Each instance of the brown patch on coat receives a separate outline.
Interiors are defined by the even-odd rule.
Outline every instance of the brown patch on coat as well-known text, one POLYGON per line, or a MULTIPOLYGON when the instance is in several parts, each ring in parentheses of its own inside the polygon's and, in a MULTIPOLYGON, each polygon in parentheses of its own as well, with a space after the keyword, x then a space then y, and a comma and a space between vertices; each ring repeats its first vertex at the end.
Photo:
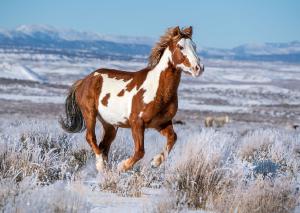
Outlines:
POLYGON ((83 107, 83 105, 89 109, 89 110, 93 110, 93 111, 98 109, 98 105, 99 97, 101 90, 103 82, 103 79, 101 75, 97 75, 95 76, 93 75, 97 72, 93 72, 85 78, 84 79, 83 78, 81 83, 78 87, 76 91, 76 100, 80 107, 83 107))
POLYGON ((122 71, 113 69, 107 69, 101 68, 103 69, 99 69, 94 72, 96 72, 100 74, 105 74, 110 78, 118 80, 124 80, 122 81, 126 82, 132 79, 134 75, 134 73, 126 71, 122 71))
POLYGON ((134 88, 136 88, 138 90, 146 79, 147 75, 150 70, 151 69, 146 68, 142 70, 141 70, 138 72, 136 74, 133 78, 126 86, 126 90, 129 92, 134 88))
MULTIPOLYGON (((150 69, 149 68, 145 68, 139 71, 135 72, 133 72, 123 71, 111 69, 99 69, 95 71, 101 74, 105 74, 108 75, 109 78, 112 78, 118 80, 122 80, 125 82, 129 82, 126 86, 125 90, 129 92, 134 88, 139 89, 145 80, 150 69)), ((123 91, 120 91, 118 95, 118 96, 122 96, 123 91)))
POLYGON ((130 118, 131 121, 131 118, 139 115, 139 114, 143 109, 145 105, 145 103, 143 101, 143 96, 145 92, 145 91, 146 90, 143 89, 139 90, 133 97, 132 102, 132 106, 130 118))
POLYGON ((124 95, 125 91, 123 88, 122 90, 116 95, 120 97, 124 95))
POLYGON ((101 101, 101 103, 105 106, 109 105, 108 104, 108 100, 110 97, 110 93, 107 93, 103 98, 101 101))

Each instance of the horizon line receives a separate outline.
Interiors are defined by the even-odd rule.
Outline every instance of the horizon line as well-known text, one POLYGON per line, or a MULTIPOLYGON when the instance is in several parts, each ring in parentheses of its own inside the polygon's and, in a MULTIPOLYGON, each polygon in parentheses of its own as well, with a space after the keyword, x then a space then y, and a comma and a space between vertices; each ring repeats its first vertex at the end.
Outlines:
MULTIPOLYGON (((152 36, 146 36, 137 35, 139 36, 131 35, 117 34, 100 32, 88 30, 77 29, 70 27, 60 27, 49 24, 21 24, 14 27, 7 28, 7 27, 0 26, 0 33, 4 31, 14 31, 22 27, 29 27, 36 28, 38 31, 38 28, 48 28, 51 32, 51 30, 55 30, 59 32, 66 31, 72 31, 82 33, 87 33, 96 35, 100 37, 101 36, 106 36, 109 38, 98 38, 100 41, 100 39, 110 41, 110 40, 109 37, 113 38, 113 37, 117 38, 117 37, 125 39, 130 39, 137 38, 145 40, 149 40, 141 43, 137 42, 137 44, 142 44, 147 45, 149 46, 154 44, 158 41, 160 36, 156 37, 152 36)), ((287 41, 275 41, 253 42, 244 42, 234 46, 228 47, 223 47, 209 46, 199 45, 203 48, 218 49, 227 50, 231 50, 242 46, 251 45, 256 46, 267 44, 285 44, 292 43, 297 42, 295 43, 300 43, 300 40, 294 39, 293 40, 287 41)), ((111 41, 111 42, 120 43, 122 42, 111 41)), ((161 35, 163 35, 163 31, 161 35)))

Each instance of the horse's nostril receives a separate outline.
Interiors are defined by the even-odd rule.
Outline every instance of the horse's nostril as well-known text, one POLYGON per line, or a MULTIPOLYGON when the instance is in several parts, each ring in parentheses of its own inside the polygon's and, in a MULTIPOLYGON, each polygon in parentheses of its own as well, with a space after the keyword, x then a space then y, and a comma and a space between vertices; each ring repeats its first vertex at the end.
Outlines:
POLYGON ((199 70, 199 66, 197 64, 195 68, 197 69, 195 70, 199 70))

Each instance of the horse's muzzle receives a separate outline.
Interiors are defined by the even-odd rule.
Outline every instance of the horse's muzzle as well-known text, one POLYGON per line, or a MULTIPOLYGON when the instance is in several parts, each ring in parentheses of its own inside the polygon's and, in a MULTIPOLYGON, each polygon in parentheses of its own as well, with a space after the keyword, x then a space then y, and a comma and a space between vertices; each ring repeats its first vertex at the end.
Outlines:
POLYGON ((204 65, 203 64, 199 64, 197 65, 196 65, 194 69, 193 76, 196 77, 200 76, 204 71, 204 65))

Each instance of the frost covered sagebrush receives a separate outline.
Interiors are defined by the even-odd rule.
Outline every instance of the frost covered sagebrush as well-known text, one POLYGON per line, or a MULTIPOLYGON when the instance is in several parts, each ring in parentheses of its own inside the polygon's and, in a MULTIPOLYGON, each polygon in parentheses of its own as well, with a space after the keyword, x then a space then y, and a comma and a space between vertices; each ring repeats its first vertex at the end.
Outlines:
POLYGON ((132 154, 133 146, 130 132, 126 130, 120 130, 110 152, 109 169, 98 178, 94 165, 94 157, 91 150, 86 143, 83 135, 69 135, 62 132, 57 125, 44 124, 45 129, 41 123, 34 124, 27 122, 13 123, 0 132, 0 209, 6 211, 34 212, 32 207, 37 206, 38 211, 48 212, 88 212, 92 204, 76 193, 67 189, 67 183, 74 181, 79 184, 83 184, 87 181, 91 180, 95 182, 95 187, 102 192, 112 192, 123 197, 144 197, 144 188, 150 188, 154 190, 167 189, 168 194, 161 197, 158 202, 154 202, 153 208, 145 211, 162 212, 169 212, 173 210, 202 209, 217 212, 290 212, 299 204, 300 133, 296 131, 290 131, 278 128, 249 128, 246 133, 241 133, 234 128, 212 129, 198 129, 187 126, 177 129, 178 140, 167 160, 160 168, 155 169, 150 167, 150 161, 153 156, 160 151, 165 143, 164 138, 153 131, 147 131, 145 143, 146 156, 129 173, 118 173, 116 167, 119 162, 132 154))
POLYGON ((52 183, 57 180, 62 180, 67 178, 71 178, 71 176, 78 167, 83 166, 88 156, 87 151, 83 149, 75 150, 72 149, 70 138, 64 134, 55 137, 50 135, 52 133, 46 133, 33 131, 20 134, 20 138, 2 137, 0 153, 0 160, 1 178, 11 178, 18 182, 27 176, 36 175, 41 184, 45 184, 52 183))
POLYGON ((176 160, 173 166, 171 166, 167 181, 167 186, 176 196, 176 204, 178 207, 201 208, 206 208, 210 205, 210 201, 217 198, 223 189, 227 187, 227 185, 232 184, 228 177, 231 172, 229 166, 231 164, 234 150, 229 149, 237 139, 233 136, 212 130, 207 130, 189 137, 184 143, 182 147, 176 147, 177 155, 183 156, 176 160))
POLYGON ((89 212, 90 208, 90 204, 83 198, 79 195, 71 191, 65 189, 64 185, 59 183, 55 183, 47 186, 38 185, 38 181, 35 177, 31 176, 32 177, 27 177, 17 184, 7 180, 1 181, 0 204, 1 211, 8 212, 64 212, 89 212))
POLYGON ((189 207, 206 209, 221 212, 225 209, 231 212, 291 212, 299 203, 299 194, 298 186, 300 159, 297 151, 300 143, 300 137, 299 133, 286 131, 279 129, 258 129, 248 132, 245 136, 228 134, 224 132, 205 131, 190 137, 185 141, 186 146, 179 150, 181 156, 186 156, 179 159, 170 171, 170 177, 168 186, 177 197, 176 202, 178 207, 186 205, 189 207))
POLYGON ((105 191, 109 191, 117 194, 122 196, 129 197, 127 196, 134 197, 140 197, 142 193, 141 189, 144 185, 144 181, 145 177, 144 178, 143 173, 137 172, 130 172, 125 174, 121 174, 117 172, 107 171, 103 174, 103 175, 104 180, 99 184, 100 189, 105 191))
POLYGON ((86 212, 88 210, 87 205, 82 199, 75 194, 69 193, 64 194, 63 187, 54 184, 58 181, 68 181, 74 179, 76 171, 82 167, 86 162, 90 155, 86 148, 78 147, 74 144, 71 138, 65 134, 61 133, 52 132, 46 129, 42 129, 31 127, 32 123, 29 122, 29 126, 25 127, 20 124, 12 124, 13 129, 7 128, 5 133, 0 133, 0 209, 7 212, 77 212, 82 210, 86 212), (17 125, 20 131, 16 133, 9 132, 15 130, 17 125))
POLYGON ((237 181, 236 185, 227 189, 223 191, 222 196, 215 203, 215 209, 221 212, 226 209, 230 212, 239 212, 243 213, 254 212, 259 212, 263 213, 268 212, 272 212, 283 213, 292 212, 295 207, 299 204, 299 194, 297 189, 297 185, 295 179, 290 178, 286 177, 280 177, 275 179, 265 178, 259 175, 255 180, 248 182, 241 181, 237 181))

